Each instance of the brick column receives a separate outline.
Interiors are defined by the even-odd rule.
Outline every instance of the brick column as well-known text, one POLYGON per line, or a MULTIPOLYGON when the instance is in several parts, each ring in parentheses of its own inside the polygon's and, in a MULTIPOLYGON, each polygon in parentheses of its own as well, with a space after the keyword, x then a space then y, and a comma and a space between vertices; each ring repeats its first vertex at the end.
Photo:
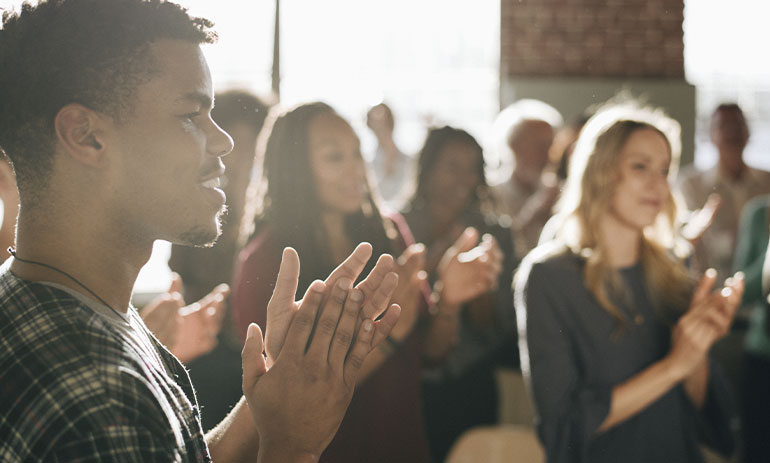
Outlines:
POLYGON ((588 105, 605 100, 622 89, 627 89, 636 95, 643 95, 650 103, 662 106, 683 125, 683 162, 692 160, 695 112, 695 89, 684 81, 683 36, 682 28, 684 7, 683 0, 501 0, 501 106, 525 97, 542 99, 560 109, 568 120, 580 113, 588 105))

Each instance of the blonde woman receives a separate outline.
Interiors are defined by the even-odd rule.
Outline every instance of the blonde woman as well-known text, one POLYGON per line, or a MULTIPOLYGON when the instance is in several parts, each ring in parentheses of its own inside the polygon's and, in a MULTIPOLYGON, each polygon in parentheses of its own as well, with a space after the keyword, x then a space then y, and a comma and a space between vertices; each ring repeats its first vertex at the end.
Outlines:
POLYGON ((732 409, 724 381, 708 358, 709 349, 728 329, 743 292, 742 275, 731 277, 719 291, 713 289, 716 274, 708 271, 696 285, 676 252, 676 205, 669 186, 679 156, 678 125, 658 111, 616 105, 599 112, 587 123, 576 145, 564 195, 560 203, 557 239, 532 251, 525 259, 515 283, 522 368, 528 379, 538 417, 537 430, 549 462, 702 462, 698 441, 705 441, 725 453, 733 451, 732 409))

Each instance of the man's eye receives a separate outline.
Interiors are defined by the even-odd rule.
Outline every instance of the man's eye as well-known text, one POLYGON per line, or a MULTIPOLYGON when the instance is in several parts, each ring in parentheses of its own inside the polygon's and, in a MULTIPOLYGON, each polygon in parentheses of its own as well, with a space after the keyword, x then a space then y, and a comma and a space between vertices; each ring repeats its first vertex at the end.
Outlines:
POLYGON ((201 113, 198 111, 190 113, 189 113, 182 116, 183 119, 193 121, 191 120, 197 117, 200 116, 201 113))

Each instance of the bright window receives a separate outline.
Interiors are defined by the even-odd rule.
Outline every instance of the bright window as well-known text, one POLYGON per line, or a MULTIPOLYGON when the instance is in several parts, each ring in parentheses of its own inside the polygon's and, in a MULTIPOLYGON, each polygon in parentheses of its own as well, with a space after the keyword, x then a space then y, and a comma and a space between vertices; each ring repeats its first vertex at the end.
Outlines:
POLYGON ((754 0, 735 0, 728 2, 717 0, 687 0, 684 17, 685 63, 687 79, 697 87, 697 116, 695 164, 703 169, 716 163, 717 154, 709 139, 708 130, 711 113, 718 104, 725 102, 736 102, 741 106, 748 120, 751 131, 751 138, 745 153, 746 162, 750 165, 770 170, 770 96, 770 63, 763 48, 770 42, 770 30, 767 26, 767 21, 770 16, 770 3, 754 0))

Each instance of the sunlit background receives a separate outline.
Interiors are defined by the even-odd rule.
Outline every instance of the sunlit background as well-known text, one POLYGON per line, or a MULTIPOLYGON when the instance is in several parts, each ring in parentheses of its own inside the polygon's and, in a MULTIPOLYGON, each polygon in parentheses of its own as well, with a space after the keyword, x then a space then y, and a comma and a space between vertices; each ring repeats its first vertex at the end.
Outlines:
MULTIPOLYGON (((447 123, 465 128, 480 140, 489 140, 489 129, 499 107, 500 0, 434 0, 377 2, 346 0, 282 0, 280 13, 281 75, 280 96, 284 105, 318 99, 328 102, 352 123, 362 140, 365 156, 371 152, 373 140, 362 122, 368 105, 384 100, 393 108, 397 121, 395 139, 408 154, 418 150, 427 124, 447 123)), ((709 143, 707 129, 710 112, 721 101, 737 101, 748 116, 753 135, 745 156, 748 164, 770 169, 770 61, 763 50, 770 41, 770 31, 766 24, 770 14, 770 3, 759 0, 690 0, 685 2, 684 40, 686 80, 697 87, 696 164, 703 168, 715 162, 716 153, 709 143)), ((223 0, 180 0, 193 14, 214 20, 220 38, 217 44, 204 46, 217 90, 244 88, 265 96, 271 92, 271 83, 275 5, 273 0, 247 1, 223 0)), ((152 258, 141 274, 135 288, 139 292, 156 292, 167 288, 169 243, 158 242, 152 258)), ((18 7, 21 1, 0 0, 0 7, 18 7)))

